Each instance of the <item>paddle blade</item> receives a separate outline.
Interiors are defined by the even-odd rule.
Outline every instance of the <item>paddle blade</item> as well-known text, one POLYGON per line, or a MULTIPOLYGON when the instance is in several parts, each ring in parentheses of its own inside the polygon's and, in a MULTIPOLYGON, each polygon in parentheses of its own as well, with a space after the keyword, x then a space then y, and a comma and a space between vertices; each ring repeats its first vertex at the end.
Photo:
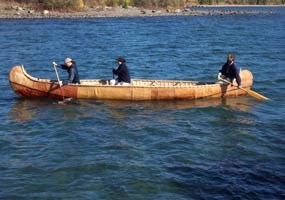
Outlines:
POLYGON ((61 101, 57 101, 57 103, 54 102, 54 104, 66 105, 72 103, 73 103, 73 98, 66 98, 61 101))
MULTIPOLYGON (((270 99, 252 90, 243 88, 242 87, 238 89, 241 89, 245 91, 251 96, 257 99, 262 100, 270 100, 270 99)), ((230 84, 232 83, 224 79, 218 79, 221 80, 229 84, 230 84)))
POLYGON ((251 96, 257 98, 255 99, 264 100, 270 100, 270 99, 252 90, 248 89, 246 89, 247 93, 251 96))

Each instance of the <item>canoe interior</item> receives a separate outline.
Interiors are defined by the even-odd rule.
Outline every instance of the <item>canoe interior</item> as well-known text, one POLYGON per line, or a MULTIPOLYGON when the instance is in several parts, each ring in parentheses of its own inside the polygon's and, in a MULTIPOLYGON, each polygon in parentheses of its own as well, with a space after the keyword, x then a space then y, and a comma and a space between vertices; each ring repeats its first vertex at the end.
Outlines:
MULTIPOLYGON (((195 81, 175 80, 160 80, 132 79, 130 85, 128 86, 137 87, 172 87, 170 88, 176 87, 174 88, 187 87, 204 86, 216 84, 218 83, 214 82, 201 82, 195 81)), ((84 80, 80 80, 81 84, 70 84, 68 85, 93 86, 113 86, 111 85, 110 84, 110 80, 94 79, 82 79, 84 80)), ((52 83, 57 82, 57 80, 43 79, 34 77, 27 73, 23 67, 23 70, 24 74, 32 80, 42 82, 48 83, 52 83)), ((122 87, 127 87, 125 86, 119 86, 122 87)))

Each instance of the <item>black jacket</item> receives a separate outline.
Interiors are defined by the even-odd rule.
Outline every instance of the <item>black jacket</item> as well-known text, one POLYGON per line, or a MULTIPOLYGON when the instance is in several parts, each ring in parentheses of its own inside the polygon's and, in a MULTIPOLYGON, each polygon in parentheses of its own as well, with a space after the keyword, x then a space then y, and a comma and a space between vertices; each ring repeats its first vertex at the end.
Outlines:
POLYGON ((68 67, 64 64, 61 65, 61 68, 67 70, 68 74, 68 83, 76 83, 80 84, 79 74, 78 71, 77 66, 75 62, 72 62, 72 63, 71 67, 68 67))
POLYGON ((221 74, 223 75, 231 80, 231 82, 232 82, 234 78, 235 78, 238 85, 242 84, 241 83, 241 79, 239 75, 239 71, 236 66, 235 63, 229 64, 228 62, 226 63, 222 66, 222 68, 219 72, 223 73, 221 74))
POLYGON ((113 74, 118 75, 118 82, 123 82, 130 83, 130 78, 129 71, 125 63, 124 63, 120 65, 119 66, 117 70, 113 69, 113 74))

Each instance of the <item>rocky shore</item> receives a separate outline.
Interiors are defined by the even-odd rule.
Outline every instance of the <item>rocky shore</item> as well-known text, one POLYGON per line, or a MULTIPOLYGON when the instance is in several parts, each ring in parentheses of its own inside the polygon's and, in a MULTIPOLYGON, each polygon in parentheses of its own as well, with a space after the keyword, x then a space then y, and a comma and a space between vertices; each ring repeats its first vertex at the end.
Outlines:
POLYGON ((67 12, 51 11, 47 10, 39 11, 28 7, 12 6, 10 7, 0 8, 0 18, 4 19, 13 18, 86 18, 109 17, 133 17, 156 16, 171 16, 194 15, 227 15, 250 14, 266 14, 272 12, 250 11, 243 11, 231 10, 230 7, 226 10, 218 10, 216 6, 202 6, 191 6, 181 9, 168 10, 164 9, 156 9, 154 10, 134 7, 130 7, 127 9, 120 7, 112 8, 114 7, 103 7, 105 8, 97 7, 91 7, 85 8, 81 11, 75 12, 67 12), (208 8, 206 9, 200 9, 202 8, 208 8))

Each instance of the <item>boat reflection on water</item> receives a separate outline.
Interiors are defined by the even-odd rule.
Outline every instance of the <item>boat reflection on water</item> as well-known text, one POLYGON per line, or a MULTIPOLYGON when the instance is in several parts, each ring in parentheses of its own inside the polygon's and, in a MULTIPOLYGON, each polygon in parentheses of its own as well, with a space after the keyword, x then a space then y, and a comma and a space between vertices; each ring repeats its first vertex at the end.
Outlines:
POLYGON ((15 103, 10 110, 9 115, 13 121, 20 123, 28 121, 38 117, 43 112, 53 112, 52 109, 60 109, 63 111, 62 116, 64 118, 80 118, 84 119, 86 116, 91 117, 100 111, 101 112, 109 112, 113 118, 123 118, 130 115, 129 110, 137 111, 152 112, 157 112, 171 110, 177 110, 197 108, 214 107, 222 106, 232 110, 241 111, 247 111, 258 104, 258 101, 249 97, 233 97, 232 98, 206 99, 161 101, 129 101, 107 100, 74 100, 63 105, 59 105, 52 100, 34 99, 17 99, 15 103))
MULTIPOLYGON (((253 107, 258 104, 258 101, 250 97, 244 96, 246 97, 238 97, 240 98, 233 97, 229 98, 207 99, 183 100, 160 101, 122 101, 108 100, 96 101, 97 103, 101 103, 105 105, 106 106, 113 108, 134 108, 136 107, 149 108, 153 111, 158 110, 176 110, 194 108, 215 107, 219 106, 223 106, 233 110, 240 111, 247 111, 251 109, 253 107)), ((86 103, 81 102, 83 105, 88 102, 84 102, 86 103)))
POLYGON ((15 104, 12 106, 10 112, 9 110, 9 115, 11 119, 15 122, 20 123, 28 121, 33 119, 38 114, 39 110, 38 108, 42 107, 43 105, 47 105, 47 101, 31 100, 29 99, 17 98, 15 104))
MULTIPOLYGON (((156 112, 163 113, 174 111, 184 110, 189 109, 213 107, 217 109, 216 107, 222 107, 226 109, 231 110, 245 112, 251 109, 259 103, 259 102, 254 99, 250 97, 241 97, 237 98, 235 97, 231 97, 233 98, 205 99, 186 100, 158 101, 122 101, 108 100, 96 101, 97 104, 102 104, 105 108, 106 112, 108 112, 113 118, 118 119, 125 119, 130 118, 138 114, 141 115, 152 115, 156 112)), ((95 104, 93 103, 89 101, 85 101, 80 104, 90 104, 88 103, 95 104)), ((161 115, 160 118, 163 118, 161 115)), ((162 119, 155 119, 160 120, 162 119)))

